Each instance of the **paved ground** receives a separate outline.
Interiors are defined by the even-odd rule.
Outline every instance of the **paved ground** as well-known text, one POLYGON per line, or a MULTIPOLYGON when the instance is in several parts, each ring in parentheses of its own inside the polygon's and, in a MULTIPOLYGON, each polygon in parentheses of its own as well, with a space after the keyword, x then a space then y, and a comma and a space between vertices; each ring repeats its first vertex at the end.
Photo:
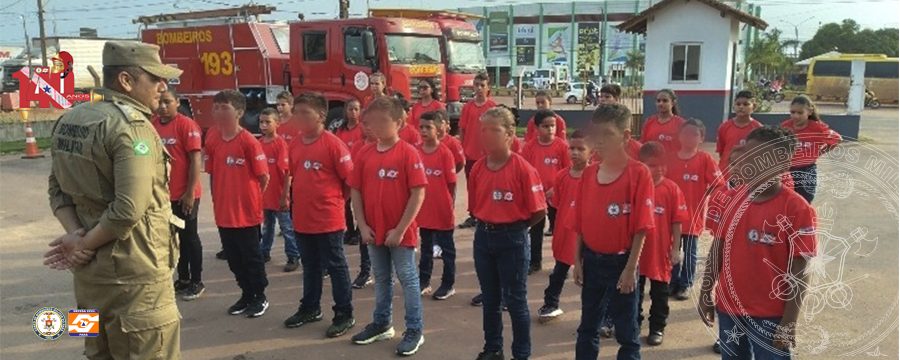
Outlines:
MULTIPOLYGON (((863 185, 884 178, 892 180, 888 197, 896 210, 898 112, 896 108, 865 112, 862 133, 871 143, 844 145, 850 154, 854 148, 858 157, 822 162, 821 173, 848 173, 853 180, 840 185, 825 180, 815 203, 823 219, 820 227, 822 248, 844 262, 830 261, 816 291, 818 301, 801 332, 801 353, 810 358, 830 358, 845 354, 857 359, 866 355, 897 354, 897 281, 897 213, 884 209, 872 192, 866 193, 863 185), (888 171, 877 178, 845 165, 865 158, 886 153, 888 171), (851 244, 851 252, 843 257, 838 244, 855 239, 851 234, 862 234, 863 241, 851 244), (856 184, 857 192, 849 195, 846 189, 856 184)), ((267 269, 271 284, 267 293, 272 305, 264 317, 253 320, 225 315, 225 309, 240 295, 225 262, 213 258, 220 245, 214 227, 208 194, 201 208, 201 237, 204 243, 206 294, 195 302, 179 302, 183 320, 182 344, 185 359, 292 359, 315 355, 323 359, 392 359, 396 340, 363 347, 350 344, 349 338, 323 339, 327 321, 296 329, 284 329, 281 322, 295 311, 301 289, 301 274, 280 272, 284 258, 278 247, 267 269)), ((61 231, 48 209, 45 190, 50 159, 27 161, 9 156, 0 158, 0 266, 0 359, 81 359, 81 341, 66 337, 50 342, 40 340, 31 331, 31 317, 38 307, 55 306, 64 311, 75 306, 70 274, 48 270, 41 265, 41 255, 49 241, 61 231)), ((472 231, 462 230, 456 233, 459 255, 457 295, 443 303, 425 299, 426 343, 417 357, 421 359, 471 359, 481 350, 481 312, 467 303, 478 292, 471 254, 472 231)), ((673 302, 665 344, 654 348, 644 347, 643 354, 646 359, 713 359, 712 336, 695 315, 693 301, 673 302)), ((575 332, 580 314, 578 288, 568 282, 562 297, 563 317, 551 325, 532 324, 534 359, 571 359, 574 355, 575 332)), ((353 291, 359 330, 371 317, 374 293, 372 288, 353 291)), ((529 278, 529 304, 533 316, 540 305, 547 275, 546 271, 529 278)), ((602 340, 602 358, 614 356, 615 341, 602 340)), ((551 267, 550 240, 545 241, 544 269, 551 267)), ((352 268, 358 266, 358 253, 355 248, 347 248, 352 268)), ((402 331, 402 305, 394 323, 402 331)), ((328 288, 323 303, 331 302, 328 288)), ((508 326, 506 340, 509 349, 510 334, 508 326)), ((708 242, 700 244, 704 254, 708 242)))

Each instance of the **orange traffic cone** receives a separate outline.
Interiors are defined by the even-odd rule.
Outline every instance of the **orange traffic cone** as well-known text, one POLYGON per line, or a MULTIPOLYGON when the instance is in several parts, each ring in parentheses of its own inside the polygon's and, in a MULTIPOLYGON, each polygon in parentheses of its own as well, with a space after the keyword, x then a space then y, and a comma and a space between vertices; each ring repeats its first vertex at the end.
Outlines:
POLYGON ((26 159, 32 159, 43 158, 44 156, 40 151, 37 145, 36 139, 35 139, 32 127, 28 121, 28 108, 24 108, 20 110, 20 114, 24 122, 25 130, 25 155, 21 158, 26 159))

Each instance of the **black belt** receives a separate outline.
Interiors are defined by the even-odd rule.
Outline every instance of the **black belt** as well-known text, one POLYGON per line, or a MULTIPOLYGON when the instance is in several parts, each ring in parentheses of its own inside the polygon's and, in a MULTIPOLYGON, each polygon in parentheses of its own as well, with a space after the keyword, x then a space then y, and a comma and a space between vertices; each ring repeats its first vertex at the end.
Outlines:
POLYGON ((481 226, 484 230, 489 231, 499 231, 520 230, 525 229, 529 227, 529 223, 526 221, 521 221, 509 223, 491 223, 480 220, 478 220, 478 226, 481 226))

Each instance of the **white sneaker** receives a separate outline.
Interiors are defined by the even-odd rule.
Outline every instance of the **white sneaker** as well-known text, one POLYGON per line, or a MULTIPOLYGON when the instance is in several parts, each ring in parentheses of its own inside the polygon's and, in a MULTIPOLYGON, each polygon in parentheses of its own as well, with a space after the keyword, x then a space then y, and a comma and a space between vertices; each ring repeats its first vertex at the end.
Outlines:
POLYGON ((442 254, 442 249, 440 246, 436 245, 434 245, 433 248, 433 258, 438 259, 440 259, 442 254))

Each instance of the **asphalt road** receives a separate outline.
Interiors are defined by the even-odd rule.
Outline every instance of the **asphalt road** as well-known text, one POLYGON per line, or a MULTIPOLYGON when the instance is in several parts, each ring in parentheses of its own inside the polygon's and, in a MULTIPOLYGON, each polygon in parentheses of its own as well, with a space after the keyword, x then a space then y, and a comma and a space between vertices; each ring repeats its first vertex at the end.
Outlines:
MULTIPOLYGON (((799 355, 805 358, 860 357, 897 354, 898 284, 897 150, 898 113, 896 108, 865 112, 862 123, 865 142, 843 145, 856 158, 836 158, 820 162, 820 174, 836 174, 824 177, 815 203, 820 215, 820 245, 830 256, 823 264, 814 287, 815 306, 808 302, 805 324, 801 327, 799 355), (884 160, 885 172, 866 172, 862 163, 872 158, 884 160)), ((200 209, 200 234, 204 247, 206 293, 198 301, 178 303, 182 316, 182 346, 184 359, 292 359, 313 357, 323 359, 390 359, 398 339, 367 346, 351 345, 349 336, 326 340, 323 335, 332 314, 327 310, 325 321, 295 329, 285 329, 281 323, 296 310, 302 285, 300 272, 281 273, 284 257, 280 244, 273 251, 273 260, 267 267, 270 283, 267 293, 271 306, 265 316, 257 319, 230 316, 224 311, 240 294, 226 263, 213 257, 220 247, 212 218, 208 192, 200 209)), ((50 159, 24 160, 12 155, 0 158, 0 302, 0 359, 80 359, 82 341, 65 336, 55 341, 42 341, 31 330, 31 318, 38 308, 51 305, 65 311, 75 306, 70 273, 49 270, 40 264, 47 243, 62 232, 47 206, 46 184, 50 159)), ((423 359, 473 359, 482 347, 481 310, 469 305, 469 299, 478 292, 472 257, 472 230, 458 230, 455 238, 459 249, 457 295, 442 303, 424 298, 426 341, 417 357, 423 359)), ((693 300, 673 303, 664 345, 641 349, 645 359, 716 359, 710 348, 715 336, 697 319, 693 300)), ((543 325, 532 322, 533 359, 570 359, 574 357, 575 332, 579 321, 579 288, 568 282, 561 297, 561 307, 567 312, 557 321, 543 325)), ((540 305, 552 261, 549 238, 544 249, 544 271, 529 278, 529 306, 534 317, 540 305)), ((353 292, 359 331, 370 320, 375 293, 371 287, 353 292)), ((399 334, 403 329, 401 298, 398 288, 395 292, 395 326, 399 334)), ((601 341, 601 358, 612 358, 617 347, 614 340, 601 341)), ((346 248, 354 276, 359 260, 357 248, 346 248)), ((462 219, 465 196, 459 196, 457 216, 462 219)), ((330 286, 327 281, 323 304, 330 304, 330 286)), ((511 332, 507 322, 505 341, 508 354, 511 332)), ((700 254, 705 254, 709 239, 703 238, 700 254)), ((438 278, 441 272, 439 260, 433 277, 438 278)))

